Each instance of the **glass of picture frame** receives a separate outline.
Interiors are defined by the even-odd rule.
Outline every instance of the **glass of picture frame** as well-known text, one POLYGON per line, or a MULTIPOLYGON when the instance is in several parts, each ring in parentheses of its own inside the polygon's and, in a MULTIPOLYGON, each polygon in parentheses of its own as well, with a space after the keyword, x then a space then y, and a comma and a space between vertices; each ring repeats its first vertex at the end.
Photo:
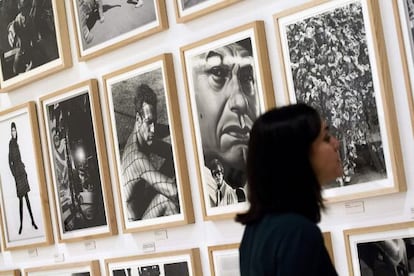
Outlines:
POLYGON ((110 236, 117 233, 116 223, 106 149, 105 145, 97 79, 91 79, 40 97, 39 101, 41 108, 44 134, 50 167, 49 181, 52 187, 59 232, 59 242, 79 241, 86 238, 110 236))
POLYGON ((49 245, 54 241, 52 230, 45 173, 43 165, 43 161, 36 108, 36 104, 32 101, 4 110, 0 112, 0 131, 4 134, 0 138, 0 155, 5 157, 0 161, 0 185, 1 197, 0 201, 1 213, 1 226, 4 250, 18 249, 49 245))
POLYGON ((372 275, 378 275, 375 273, 381 273, 381 275, 412 275, 414 272, 414 221, 405 222, 383 225, 358 228, 344 230, 344 235, 348 265, 349 276, 359 275, 363 276, 372 275))
POLYGON ((29 6, 19 9, 18 1, 10 1, 10 5, 3 5, 0 9, 0 24, 7 27, 1 28, 0 35, 2 37, 0 51, 0 92, 7 92, 45 77, 51 74, 72 66, 71 54, 66 17, 65 5, 64 1, 54 0, 44 0, 42 7, 36 7, 36 13, 30 13, 30 9, 35 7, 29 6))
POLYGON ((274 15, 274 20, 284 75, 284 86, 290 103, 304 102, 315 107, 329 126, 332 133, 339 141, 344 172, 343 176, 325 186, 323 193, 328 202, 348 200, 405 191, 406 185, 394 105, 393 96, 383 35, 380 12, 377 1, 367 0, 349 0, 345 1, 313 1, 274 15))
POLYGON ((114 5, 104 5, 102 1, 73 1, 71 6, 73 23, 76 31, 76 42, 78 57, 79 61, 85 61, 121 47, 154 34, 168 29, 168 23, 165 2, 165 0, 141 0, 139 1, 120 1, 114 5))
POLYGON ((203 216, 205 220, 231 218, 236 213, 247 209, 245 165, 249 133, 254 121, 262 112, 275 105, 272 80, 271 76, 263 21, 255 21, 188 45, 181 47, 181 57, 189 109, 198 181, 201 193, 203 216), (233 65, 237 69, 232 72, 233 65))
POLYGON ((176 21, 179 23, 184 23, 202 16, 213 12, 223 8, 241 1, 242 0, 174 0, 175 9, 176 15, 176 21))
POLYGON ((181 225, 195 222, 191 200, 191 195, 178 100, 175 81, 172 54, 162 54, 103 76, 110 127, 110 134, 113 147, 114 163, 120 208, 122 216, 123 232, 141 231, 181 225), (153 107, 150 122, 143 112, 148 103, 153 107), (149 126, 148 136, 140 132, 149 126), (139 103, 140 107, 135 106, 139 103))
POLYGON ((226 276, 224 275, 233 276, 240 276, 239 253, 239 249, 240 243, 231 243, 233 244, 228 244, 209 246, 208 249, 209 258, 210 270, 212 276, 226 276))

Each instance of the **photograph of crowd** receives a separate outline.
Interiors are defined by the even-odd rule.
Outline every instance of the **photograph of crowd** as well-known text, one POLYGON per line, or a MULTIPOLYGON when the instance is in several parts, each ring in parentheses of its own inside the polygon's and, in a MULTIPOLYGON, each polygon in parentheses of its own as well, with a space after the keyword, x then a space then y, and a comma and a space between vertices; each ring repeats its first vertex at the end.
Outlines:
POLYGON ((305 18, 285 26, 289 56, 289 64, 293 80, 294 91, 298 102, 305 102, 318 109, 329 125, 330 130, 340 143, 340 150, 344 171, 343 176, 326 188, 363 183, 387 178, 387 171, 384 159, 383 146, 377 108, 376 95, 372 74, 363 9, 361 2, 357 0, 316 15, 305 18))
POLYGON ((57 41, 52 0, 0 0, 0 52, 2 81, 6 81, 14 77, 44 65, 59 58, 58 46, 57 41))

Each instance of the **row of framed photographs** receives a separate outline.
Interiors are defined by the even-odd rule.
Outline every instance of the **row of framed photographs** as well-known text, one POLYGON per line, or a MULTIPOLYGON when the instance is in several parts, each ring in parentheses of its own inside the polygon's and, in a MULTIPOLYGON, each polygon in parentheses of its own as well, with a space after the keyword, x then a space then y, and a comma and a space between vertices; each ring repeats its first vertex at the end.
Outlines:
MULTIPOLYGON (((72 66, 71 54, 66 16, 65 1, 52 0, 30 1, 10 1, 6 0, 0 2, 0 17, 2 28, 0 28, 0 61, 0 92, 6 92, 72 66)), ((72 17, 76 32, 76 44, 79 61, 85 61, 167 29, 168 25, 166 6, 165 0, 150 0, 128 1, 124 3, 114 0, 93 0, 91 1, 70 1, 72 17)), ((241 0, 175 0, 176 20, 180 23, 188 21, 240 1, 241 0)))
MULTIPOLYGON (((347 256, 349 276, 358 275, 364 276, 375 275, 381 271, 382 275, 411 275, 414 271, 414 221, 408 222, 344 230, 344 234, 347 256)), ((135 256, 110 258, 104 260, 106 275, 120 276, 133 275, 160 275, 171 276, 175 275, 186 276, 202 275, 199 248, 192 249, 135 256)), ((208 252, 211 276, 240 275, 239 266, 239 243, 209 246, 208 252)), ((101 275, 99 260, 87 262, 55 265, 24 269, 25 276, 38 275, 101 275)), ((334 264, 334 253, 330 232, 324 232, 323 236, 326 248, 334 264)), ((9 271, 0 271, 0 276, 15 276, 20 275, 20 270, 13 270, 9 271)))
MULTIPOLYGON (((111 258, 104 260, 106 270, 105 275, 110 276, 145 275, 159 275, 172 276, 176 275, 185 276, 191 276, 202 275, 200 255, 198 247, 192 249, 135 256, 111 258)), ((24 268, 24 276, 43 276, 50 275, 73 276, 97 276, 104 275, 100 268, 100 263, 98 259, 90 261, 75 263, 67 263, 31 268, 24 268)), ((0 276, 20 276, 22 272, 18 269, 6 271, 0 271, 0 276)))
MULTIPOLYGON (((40 97, 41 122, 44 140, 41 146, 34 102, 0 112, 0 130, 11 135, 3 135, 0 139, 1 172, 1 211, 4 249, 11 249, 51 243, 51 231, 41 149, 46 153, 48 176, 59 229, 59 241, 75 241, 86 238, 100 237, 117 233, 111 187, 116 186, 123 232, 133 232, 176 226, 194 222, 189 180, 184 143, 193 143, 203 216, 207 220, 230 218, 248 208, 244 167, 248 137, 252 124, 259 114, 275 105, 264 25, 263 21, 255 21, 180 48, 192 137, 183 137, 172 54, 164 54, 118 70, 103 76, 104 95, 112 156, 111 165, 107 159, 97 80, 89 80, 40 97), (109 167, 114 174, 115 184, 110 184, 109 167)), ((324 189, 324 197, 331 202, 405 191, 405 179, 388 68, 385 53, 377 2, 369 0, 347 1, 323 1, 299 7, 274 16, 285 71, 286 89, 290 102, 303 101, 315 106, 331 125, 331 130, 340 142, 345 175, 324 189)))

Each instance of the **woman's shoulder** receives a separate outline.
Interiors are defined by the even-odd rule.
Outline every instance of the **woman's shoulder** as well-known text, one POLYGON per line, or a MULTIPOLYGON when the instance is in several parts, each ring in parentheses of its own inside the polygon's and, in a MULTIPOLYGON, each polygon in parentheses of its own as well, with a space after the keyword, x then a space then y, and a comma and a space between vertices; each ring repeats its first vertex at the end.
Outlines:
POLYGON ((263 218, 264 222, 267 221, 265 224, 271 225, 279 231, 284 228, 288 232, 294 231, 295 232, 299 230, 304 230, 309 233, 320 234, 320 230, 318 226, 313 222, 304 216, 299 214, 291 213, 286 213, 284 214, 271 214, 267 215, 263 218))

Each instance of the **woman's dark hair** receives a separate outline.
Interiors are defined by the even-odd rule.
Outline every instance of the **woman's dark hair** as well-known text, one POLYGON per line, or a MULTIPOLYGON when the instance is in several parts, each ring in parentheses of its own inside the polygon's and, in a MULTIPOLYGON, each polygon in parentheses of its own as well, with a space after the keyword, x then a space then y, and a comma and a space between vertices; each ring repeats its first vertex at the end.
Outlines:
POLYGON ((260 219, 268 213, 285 213, 292 212, 300 214, 308 218, 315 223, 320 221, 320 209, 324 208, 321 192, 321 188, 310 162, 310 154, 311 146, 320 133, 322 122, 319 114, 315 109, 305 104, 299 103, 269 110, 256 120, 250 133, 247 160, 247 193, 250 204, 249 210, 245 213, 236 215, 236 221, 245 224, 250 224, 260 219))

